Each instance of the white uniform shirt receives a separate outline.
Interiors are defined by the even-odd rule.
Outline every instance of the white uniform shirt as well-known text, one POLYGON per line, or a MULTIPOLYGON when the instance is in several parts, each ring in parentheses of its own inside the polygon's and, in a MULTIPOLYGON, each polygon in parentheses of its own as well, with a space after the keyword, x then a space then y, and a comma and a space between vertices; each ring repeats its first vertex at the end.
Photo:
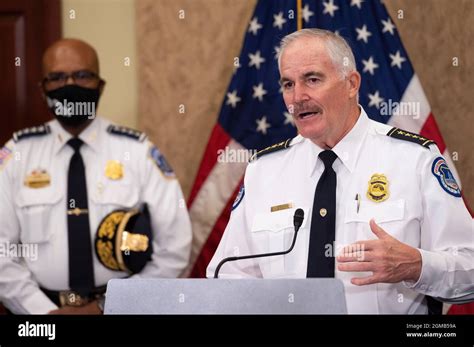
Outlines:
MULTIPOLYGON (((69 290, 67 213, 67 185, 68 169, 73 150, 67 143, 72 136, 62 128, 57 120, 49 122, 50 133, 22 139, 17 142, 9 141, 3 149, 0 159, 0 244, 9 245, 21 243, 38 245, 37 259, 7 256, 0 257, 0 300, 14 313, 45 313, 57 307, 40 291, 39 286, 52 290, 69 290), (50 184, 41 188, 31 188, 24 184, 25 179, 34 170, 45 170, 50 177, 50 184)), ((177 277, 188 264, 192 236, 190 221, 180 186, 174 175, 162 171, 150 154, 153 149, 156 158, 157 150, 147 139, 140 140, 107 132, 107 127, 112 123, 97 117, 78 137, 84 142, 80 150, 85 164, 88 195, 88 203, 91 238, 93 243, 99 223, 112 210, 139 207, 143 202, 148 204, 153 232, 153 258, 137 276, 150 277, 177 277), (123 166, 123 178, 116 180, 109 179, 104 172, 108 160, 118 160, 123 166)), ((109 279, 128 276, 125 272, 111 271, 100 263, 93 248, 95 286, 105 285, 109 279)))
MULTIPOLYGON (((422 256, 422 275, 416 283, 379 284, 356 286, 349 283, 352 277, 369 276, 369 272, 341 272, 335 269, 335 277, 344 281, 348 313, 427 313, 427 308, 423 294, 441 298, 460 299, 474 297, 474 248, 472 220, 461 198, 450 194, 442 188, 438 179, 432 172, 432 163, 441 156, 437 147, 432 144, 429 149, 418 144, 390 137, 386 135, 392 127, 370 120, 362 108, 360 117, 351 131, 332 149, 338 157, 332 166, 337 174, 335 256, 341 251, 342 247, 361 240, 376 239, 367 222, 372 218, 387 232, 400 241, 419 249, 422 256), (372 202, 366 195, 370 178, 375 173, 384 174, 388 180, 389 198, 382 202, 372 202), (355 198, 358 193, 361 198, 358 212, 355 198)), ((249 164, 245 176, 243 197, 236 200, 230 219, 218 248, 207 270, 207 276, 212 277, 219 260, 229 256, 281 251, 289 248, 294 234, 293 215, 296 208, 303 208, 305 217, 293 251, 287 255, 226 263, 221 269, 219 278, 261 277, 266 278, 306 278, 312 209, 315 189, 325 166, 317 155, 323 150, 306 138, 298 136, 293 139, 289 148, 267 154, 249 164), (270 207, 290 203, 293 208, 272 212, 270 207)))

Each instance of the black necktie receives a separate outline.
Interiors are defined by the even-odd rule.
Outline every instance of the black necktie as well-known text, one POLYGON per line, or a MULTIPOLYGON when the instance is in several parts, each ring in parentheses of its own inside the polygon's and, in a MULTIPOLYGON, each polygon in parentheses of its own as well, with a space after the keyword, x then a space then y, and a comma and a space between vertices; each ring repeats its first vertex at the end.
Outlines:
POLYGON ((334 253, 336 206, 336 174, 332 167, 337 155, 328 149, 319 154, 319 158, 323 161, 325 168, 318 182, 315 192, 313 204, 310 237, 307 273, 307 277, 334 277, 334 253), (328 250, 329 254, 325 254, 328 250))
POLYGON ((94 285, 94 279, 92 249, 90 230, 88 209, 87 188, 84 163, 80 151, 83 141, 77 138, 73 138, 67 142, 74 150, 73 156, 71 157, 68 174, 68 199, 67 203, 68 215, 68 235, 69 257, 69 283, 71 290, 83 295, 89 294, 94 285))

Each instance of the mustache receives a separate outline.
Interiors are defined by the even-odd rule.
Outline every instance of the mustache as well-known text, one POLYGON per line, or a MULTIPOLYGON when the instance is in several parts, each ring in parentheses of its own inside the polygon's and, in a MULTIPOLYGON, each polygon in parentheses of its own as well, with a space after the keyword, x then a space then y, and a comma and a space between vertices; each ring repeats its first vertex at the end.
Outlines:
POLYGON ((292 105, 290 105, 290 111, 292 107, 294 112, 289 112, 296 116, 301 114, 304 113, 318 113, 316 112, 322 113, 322 108, 317 104, 313 102, 303 101, 305 102, 299 102, 292 105))

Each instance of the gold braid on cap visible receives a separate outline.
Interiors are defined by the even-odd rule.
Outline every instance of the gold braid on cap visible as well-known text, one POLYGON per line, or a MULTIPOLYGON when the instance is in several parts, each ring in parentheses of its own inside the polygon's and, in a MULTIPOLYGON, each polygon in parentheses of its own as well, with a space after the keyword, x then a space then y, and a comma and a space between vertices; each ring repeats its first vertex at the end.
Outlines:
POLYGON ((116 232, 117 226, 123 219, 126 212, 122 211, 116 211, 108 215, 104 221, 100 224, 98 232, 98 239, 96 243, 97 254, 106 267, 113 270, 121 270, 117 261, 114 256, 113 251, 113 240, 116 232), (107 241, 102 240, 106 237, 107 241))

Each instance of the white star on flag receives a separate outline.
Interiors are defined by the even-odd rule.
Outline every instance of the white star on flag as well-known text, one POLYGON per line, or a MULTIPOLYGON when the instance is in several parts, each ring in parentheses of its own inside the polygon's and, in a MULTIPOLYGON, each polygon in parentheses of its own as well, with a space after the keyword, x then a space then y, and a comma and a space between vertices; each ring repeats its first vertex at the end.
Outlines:
POLYGON ((252 32, 253 35, 257 35, 258 30, 262 28, 262 25, 258 23, 258 18, 256 17, 254 17, 251 21, 249 25, 248 32, 252 32))
POLYGON ((397 66, 400 70, 402 68, 401 64, 407 59, 401 56, 399 51, 397 51, 396 54, 389 54, 390 57, 392 61, 391 64, 392 68, 393 66, 397 66))
POLYGON ((250 53, 248 54, 250 61, 248 66, 251 67, 251 66, 255 66, 257 69, 257 71, 260 67, 260 64, 264 62, 265 62, 265 58, 261 57, 261 54, 259 50, 255 52, 255 54, 250 53))
POLYGON ((235 108, 238 102, 241 101, 241 98, 237 96, 237 90, 235 90, 231 92, 233 93, 227 93, 227 98, 226 105, 231 105, 232 108, 235 108))
POLYGON ((258 98, 260 102, 261 101, 263 100, 263 96, 268 93, 267 92, 263 87, 263 83, 259 83, 259 85, 257 86, 253 86, 253 98, 258 98))
POLYGON ((364 60, 363 58, 362 62, 364 65, 363 72, 367 72, 367 71, 372 75, 374 75, 374 70, 379 67, 379 65, 375 63, 372 56, 367 60, 364 60))
POLYGON ((367 26, 365 25, 364 24, 362 28, 356 28, 357 34, 357 40, 362 40, 366 43, 368 43, 368 38, 373 34, 367 30, 367 26))
POLYGON ((273 15, 274 18, 273 27, 278 27, 279 30, 281 30, 283 25, 284 24, 286 23, 286 19, 283 18, 283 12, 279 12, 278 15, 273 15))
POLYGON ((353 6, 357 6, 359 10, 360 9, 361 9, 362 2, 365 0, 351 0, 351 4, 349 5, 353 6))
POLYGON ((380 106, 380 103, 384 101, 384 97, 383 99, 379 94, 379 91, 377 91, 373 94, 368 94, 369 99, 370 99, 369 103, 369 107, 375 106, 378 110, 380 106))
POLYGON ((258 119, 256 120, 257 126, 256 131, 259 132, 260 132, 265 135, 266 135, 268 127, 269 128, 270 128, 270 124, 267 122, 267 118, 268 117, 264 116, 260 119, 258 119))
POLYGON ((392 23, 390 18, 389 18, 385 21, 382 19, 381 21, 383 25, 383 27, 382 32, 384 33, 388 31, 390 34, 394 35, 394 31, 395 27, 393 23, 392 23))
POLYGON ((310 11, 309 6, 307 3, 303 8, 302 11, 302 16, 305 22, 309 22, 310 18, 310 17, 314 15, 314 12, 310 11))
POLYGON ((294 118, 293 118, 292 114, 286 111, 284 113, 285 119, 284 124, 292 124, 290 125, 295 126, 294 118))
POLYGON ((338 10, 340 8, 334 4, 333 0, 329 0, 329 2, 323 2, 324 10, 323 9, 323 14, 330 14, 331 17, 334 17, 334 12, 338 10))

